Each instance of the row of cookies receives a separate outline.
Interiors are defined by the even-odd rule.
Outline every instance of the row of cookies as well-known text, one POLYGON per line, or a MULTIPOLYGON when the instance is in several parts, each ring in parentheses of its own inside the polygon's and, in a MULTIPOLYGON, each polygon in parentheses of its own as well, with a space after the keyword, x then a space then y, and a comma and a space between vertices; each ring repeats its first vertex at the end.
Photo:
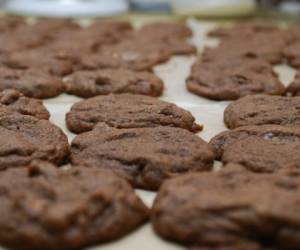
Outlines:
MULTIPOLYGON (((194 64, 191 75, 187 81, 188 89, 202 96, 218 100, 230 100, 240 98, 227 106, 224 113, 224 122, 230 130, 217 134, 209 143, 214 149, 216 160, 220 160, 224 165, 222 169, 216 172, 189 173, 164 182, 159 191, 152 209, 151 218, 155 231, 165 239, 178 242, 192 249, 201 250, 225 250, 234 249, 249 250, 284 249, 295 250, 300 248, 300 221, 297 214, 300 208, 300 173, 298 153, 300 149, 299 110, 300 97, 276 96, 285 94, 284 88, 273 71, 271 64, 279 63, 286 54, 282 53, 289 48, 291 41, 287 43, 287 30, 280 30, 272 26, 248 25, 238 25, 230 29, 216 29, 211 35, 222 37, 221 45, 215 49, 206 49, 202 57, 194 64)), ((287 55, 290 65, 296 66, 287 55)), ((293 30, 297 35, 295 27, 288 34, 293 30)))
POLYGON ((258 94, 281 95, 289 94, 296 95, 299 91, 299 74, 287 89, 285 88, 274 71, 272 66, 286 62, 290 65, 299 68, 298 62, 299 58, 296 45, 299 44, 299 27, 287 28, 283 28, 273 25, 247 23, 237 25, 230 28, 221 28, 211 31, 209 35, 220 39, 220 43, 218 47, 214 48, 205 48, 193 66, 191 73, 186 82, 187 89, 191 92, 204 97, 215 100, 234 100, 247 95, 258 94))
POLYGON ((195 249, 247 249, 251 250, 276 249, 298 249, 300 245, 300 221, 296 211, 299 211, 300 192, 299 163, 298 153, 300 146, 298 121, 300 116, 298 110, 300 97, 271 96, 283 94, 284 90, 271 68, 271 64, 279 62, 285 45, 276 39, 273 47, 262 43, 269 36, 278 36, 278 29, 270 26, 246 26, 242 25, 227 29, 219 29, 211 33, 225 39, 218 48, 205 50, 202 58, 195 64, 188 82, 188 87, 200 91, 202 96, 220 100, 240 99, 228 105, 224 113, 224 122, 230 130, 216 135, 210 142, 216 155, 216 159, 222 161, 224 166, 220 171, 187 175, 165 182, 159 192, 153 207, 152 219, 155 230, 163 237, 183 244, 195 249), (254 95, 258 93, 272 94, 270 95, 254 95))
POLYGON ((56 96, 63 92, 84 97, 92 97, 100 94, 117 93, 135 93, 153 96, 160 96, 163 91, 163 82, 152 73, 152 68, 159 63, 166 62, 172 55, 185 54, 196 54, 196 48, 187 41, 192 34, 191 30, 182 24, 168 23, 155 23, 144 26, 139 29, 134 29, 129 22, 113 21, 96 21, 86 27, 81 26, 72 20, 58 19, 42 19, 30 24, 19 18, 7 16, 0 19, 0 26, 2 30, 0 37, 1 46, 0 51, 0 91, 9 88, 15 88, 29 97, 42 98, 48 98, 56 96))

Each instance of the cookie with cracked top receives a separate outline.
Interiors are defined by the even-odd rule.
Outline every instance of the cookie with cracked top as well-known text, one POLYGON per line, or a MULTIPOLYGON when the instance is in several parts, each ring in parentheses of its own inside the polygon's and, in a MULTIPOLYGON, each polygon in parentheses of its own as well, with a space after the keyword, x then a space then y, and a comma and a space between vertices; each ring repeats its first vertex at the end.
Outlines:
POLYGON ((228 128, 232 129, 243 126, 252 125, 274 124, 285 125, 300 125, 300 97, 268 96, 270 95, 255 95, 251 96, 247 96, 233 102, 227 106, 224 112, 224 121, 228 128))
POLYGON ((80 133, 91 130, 99 123, 104 123, 109 126, 121 129, 122 128, 132 128, 155 127, 162 126, 183 128, 197 133, 203 127, 195 123, 195 119, 190 112, 187 111, 178 107, 174 104, 162 101, 156 98, 139 95, 127 94, 121 94, 119 95, 97 96, 77 103, 73 105, 70 112, 66 116, 67 127, 74 133, 80 133))
POLYGON ((243 165, 248 169, 255 172, 276 172, 287 167, 296 168, 300 168, 300 157, 298 153, 300 149, 300 130, 299 126, 264 125, 257 126, 253 125, 240 127, 233 130, 225 131, 217 135, 209 143, 214 147, 218 159, 225 163, 239 163, 243 165))
POLYGON ((144 128, 128 129, 116 129, 101 125, 97 125, 92 131, 80 134, 72 141, 71 148, 71 163, 76 164, 109 169, 128 180, 133 186, 151 190, 157 190, 166 179, 182 175, 184 173, 191 172, 206 171, 211 169, 214 159, 214 153, 212 148, 198 136, 184 129, 167 127, 144 128))
POLYGON ((43 104, 41 100, 25 97, 23 94, 16 90, 12 89, 8 89, 1 92, 0 93, 0 104, 1 106, 5 106, 8 110, 13 111, 20 113, 24 115, 30 115, 40 119, 44 119, 48 120, 50 116, 49 112, 43 104))
POLYGON ((37 98, 47 98, 54 97, 62 93, 62 84, 61 80, 53 76, 46 72, 40 70, 28 69, 14 69, 6 67, 0 67, 0 91, 7 89, 15 89, 19 91, 25 95, 25 96, 37 98))
POLYGON ((134 191, 126 181, 116 176, 110 171, 99 169, 76 166, 69 169, 59 169, 47 162, 34 162, 28 166, 17 169, 10 169, 1 173, 0 178, 0 201, 1 205, 0 210, 5 216, 0 217, 0 244, 11 249, 24 250, 35 250, 80 249, 84 247, 117 239, 129 233, 145 222, 148 217, 148 209, 137 196, 134 191))
POLYGON ((67 157, 69 152, 69 146, 67 138, 60 128, 46 120, 39 119, 28 115, 24 115, 1 108, 0 117, 0 170, 24 166, 34 160, 43 160, 55 163, 56 164, 63 164, 67 157))
POLYGON ((137 72, 125 69, 101 69, 103 70, 83 71, 77 71, 70 75, 65 78, 63 82, 64 87, 64 91, 71 94, 83 97, 91 97, 99 95, 104 95, 112 93, 116 94, 125 93, 139 94, 153 96, 160 96, 163 91, 163 84, 162 80, 152 73, 148 72, 137 72))
POLYGON ((166 181, 162 186, 152 208, 152 223, 156 232, 164 238, 182 243, 189 246, 199 246, 194 249, 268 249, 273 247, 283 249, 297 249, 300 244, 299 235, 300 218, 297 212, 300 208, 300 199, 299 195, 300 187, 300 170, 283 172, 272 174, 256 174, 246 170, 241 166, 232 164, 227 166, 223 170, 216 172, 198 173, 188 174, 166 181), (248 243, 244 248, 232 247, 248 240, 255 243, 248 243), (262 248, 258 247, 261 243, 262 248))
POLYGON ((262 93, 272 95, 281 95, 286 91, 283 85, 279 80, 277 75, 269 64, 262 60, 253 58, 249 58, 237 59, 229 61, 223 59, 217 62, 215 61, 208 61, 205 59, 199 58, 197 62, 193 65, 191 73, 186 82, 187 89, 191 92, 204 97, 215 100, 234 100, 247 95, 259 94, 262 93))

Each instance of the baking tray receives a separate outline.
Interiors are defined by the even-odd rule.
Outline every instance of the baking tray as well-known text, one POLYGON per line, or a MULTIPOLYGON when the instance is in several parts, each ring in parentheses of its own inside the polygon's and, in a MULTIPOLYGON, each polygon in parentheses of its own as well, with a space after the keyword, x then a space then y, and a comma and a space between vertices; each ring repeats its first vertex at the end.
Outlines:
MULTIPOLYGON (((192 94, 187 91, 185 85, 185 80, 190 72, 191 67, 197 56, 175 56, 168 62, 154 68, 155 73, 164 81, 165 87, 164 93, 160 99, 173 103, 191 112, 199 123, 204 125, 204 129, 198 135, 205 140, 208 141, 216 134, 226 129, 223 122, 223 111, 229 102, 224 102, 212 101, 192 94)), ((122 239, 106 244, 85 248, 92 250, 175 250, 186 249, 185 247, 169 242, 165 241, 155 234, 152 229, 151 225, 149 222, 122 239)), ((45 100, 44 103, 50 112, 52 122, 62 128, 68 137, 70 142, 75 136, 65 127, 65 114, 69 111, 72 104, 81 100, 81 98, 69 95, 63 94, 58 97, 45 100)), ((218 23, 213 22, 201 21, 191 18, 186 21, 188 26, 193 30, 195 36, 191 39, 191 43, 197 46, 199 53, 207 46, 212 47, 217 46, 219 40, 206 37, 208 31, 218 26, 218 23)), ((295 74, 295 70, 286 65, 279 65, 274 68, 279 75, 282 82, 286 85, 293 80, 295 74)), ((150 208, 157 193, 137 189, 136 192, 147 205, 148 205, 150 208)), ((136 17, 131 19, 134 26, 139 26, 152 21, 157 21, 156 18, 145 19, 145 18, 136 17)), ((218 162, 214 162, 216 168, 222 165, 218 162)), ((1 247, 0 250, 5 250, 1 247)))

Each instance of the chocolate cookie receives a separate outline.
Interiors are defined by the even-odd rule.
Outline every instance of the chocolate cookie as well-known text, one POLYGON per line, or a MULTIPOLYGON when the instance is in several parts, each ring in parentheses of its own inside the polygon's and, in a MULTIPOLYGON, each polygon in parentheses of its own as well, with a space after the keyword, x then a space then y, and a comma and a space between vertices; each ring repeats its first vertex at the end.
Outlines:
POLYGON ((214 147, 217 154, 217 159, 221 160, 224 163, 239 163, 243 165, 248 169, 257 172, 275 172, 281 169, 288 167, 300 168, 300 157, 298 153, 300 146, 300 130, 299 126, 295 127, 291 127, 278 125, 263 125, 259 126, 248 126, 240 127, 236 129, 220 133, 211 140, 210 144, 214 147))
POLYGON ((43 48, 38 48, 11 53, 7 58, 4 64, 9 67, 16 69, 31 69, 37 71, 41 70, 53 75, 58 76, 64 76, 72 73, 73 69, 74 62, 68 58, 67 59, 59 57, 51 52, 53 51, 45 47, 43 48))
POLYGON ((101 69, 103 70, 85 71, 77 71, 67 77, 64 81, 64 88, 65 92, 79 96, 84 97, 91 97, 99 95, 103 95, 113 93, 119 94, 120 93, 129 93, 146 95, 153 96, 161 96, 163 89, 163 82, 155 75, 151 73, 147 72, 135 72, 130 70, 122 69, 101 69))
POLYGON ((15 89, 21 92, 25 95, 29 97, 42 98, 47 98, 54 97, 58 95, 62 92, 62 84, 61 80, 57 78, 52 76, 47 73, 40 70, 36 70, 32 69, 28 70, 17 69, 13 69, 5 67, 0 67, 0 91, 7 89, 15 89))
MULTIPOLYGON (((264 245, 272 244, 282 249, 296 249, 300 246, 299 232, 300 219, 298 215, 300 200, 299 194, 300 188, 300 174, 299 170, 295 172, 271 174, 255 174, 242 169, 237 165, 231 165, 218 172, 195 174, 188 174, 165 182, 161 188, 155 201, 152 211, 152 220, 155 231, 162 237, 189 245, 207 246, 216 247, 216 249, 237 249, 227 247, 232 246, 241 241, 256 241, 264 245)), ((255 245, 248 249, 256 249, 255 245)))
POLYGON ((70 112, 66 116, 66 122, 69 129, 75 133, 80 133, 91 130, 99 123, 104 123, 111 127, 120 128, 131 128, 154 127, 162 126, 183 128, 195 132, 197 132, 203 128, 195 123, 195 119, 191 113, 180 108, 173 104, 162 101, 152 97, 148 97, 140 95, 124 94, 118 95, 98 96, 77 103, 73 105, 70 112))
POLYGON ((77 63, 80 59, 80 58, 88 54, 97 52, 97 50, 101 48, 101 46, 109 44, 114 44, 118 42, 125 37, 133 30, 130 24, 126 22, 119 22, 99 21, 87 27, 81 29, 69 30, 57 33, 55 40, 46 47, 57 57, 63 59, 68 59, 75 60, 77 63))
POLYGON ((118 129, 101 126, 97 126, 91 132, 87 132, 79 135, 73 140, 71 147, 71 162, 74 164, 84 165, 110 169, 126 179, 136 187, 153 190, 158 189, 162 182, 166 179, 177 176, 187 172, 193 172, 211 170, 214 159, 214 154, 212 148, 198 136, 186 130, 178 128, 165 127, 126 129, 118 129))
POLYGON ((27 164, 36 159, 45 160, 58 164, 62 164, 68 155, 68 142, 67 138, 60 129, 46 120, 43 120, 30 116, 8 111, 4 112, 0 111, 0 169, 19 167, 27 164))
POLYGON ((247 96, 240 99, 228 105, 224 112, 224 121, 227 127, 231 129, 243 126, 252 125, 274 124, 285 125, 300 125, 300 97, 283 97, 279 96, 257 95, 252 96, 247 96))
POLYGON ((137 197, 129 184, 109 171, 92 168, 76 167, 66 170, 59 169, 48 163, 42 162, 35 162, 26 168, 10 169, 1 173, 0 178, 0 187, 1 191, 0 198, 1 205, 0 210, 3 215, 0 219, 0 244, 11 249, 34 250, 80 249, 86 246, 112 240, 127 234, 142 224, 148 218, 148 210, 141 200, 137 197))
POLYGON ((96 53, 84 56, 81 59, 78 67, 81 69, 86 69, 91 70, 95 69, 112 68, 124 68, 131 69, 137 71, 152 71, 152 68, 156 65, 165 62, 169 59, 169 54, 161 52, 155 44, 149 45, 144 43, 140 43, 136 41, 129 40, 125 40, 117 44, 104 46, 96 53))
POLYGON ((252 36, 242 36, 232 37, 222 41, 218 47, 214 48, 209 51, 209 57, 218 59, 220 57, 226 58, 229 61, 234 59, 243 57, 250 58, 256 58, 261 59, 271 64, 279 64, 284 58, 283 52, 285 47, 289 42, 288 36, 286 37, 285 33, 271 33, 263 34, 265 33, 260 33, 252 36), (270 46, 270 41, 272 41, 272 46, 270 46))
POLYGON ((16 90, 10 89, 0 92, 0 104, 8 108, 8 110, 13 111, 20 113, 24 115, 30 115, 40 119, 43 119, 48 120, 50 116, 49 112, 48 111, 43 104, 41 100, 34 99, 26 97, 21 93, 16 90))
POLYGON ((215 61, 207 61, 200 58, 194 65, 191 73, 187 81, 187 89, 191 92, 204 97, 215 100, 234 100, 247 95, 262 93, 273 95, 279 95, 283 94, 285 90, 283 85, 279 80, 277 75, 269 64, 260 59, 250 58, 237 59, 229 61, 225 60, 215 61))
POLYGON ((300 41, 296 41, 296 42, 291 44, 285 48, 283 52, 285 57, 286 57, 289 64, 294 67, 299 69, 300 67, 300 51, 299 53, 300 47, 300 41))
POLYGON ((294 81, 291 83, 290 84, 286 89, 286 94, 289 95, 296 96, 300 96, 300 73, 298 72, 295 77, 294 81))

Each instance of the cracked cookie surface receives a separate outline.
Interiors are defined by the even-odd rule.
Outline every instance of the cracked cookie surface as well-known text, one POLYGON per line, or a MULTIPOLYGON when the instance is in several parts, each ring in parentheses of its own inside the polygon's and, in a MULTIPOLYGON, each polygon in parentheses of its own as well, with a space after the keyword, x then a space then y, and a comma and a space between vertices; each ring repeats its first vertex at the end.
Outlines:
POLYGON ((297 211, 300 209, 300 200, 299 196, 300 186, 300 172, 291 170, 273 174, 255 174, 238 165, 232 164, 227 166, 223 170, 216 172, 187 174, 183 176, 166 181, 162 186, 155 201, 152 211, 152 221, 155 231, 162 237, 191 246, 199 246, 194 249, 268 249, 267 244, 273 244, 281 249, 297 249, 300 243, 299 236, 300 219, 297 211), (262 248, 258 247, 262 243, 262 248), (251 242, 242 244, 247 241, 251 242))
POLYGON ((18 113, 5 110, 6 111, 0 112, 0 170, 8 168, 20 167, 29 163, 33 160, 44 160, 52 162, 56 164, 62 164, 68 155, 69 149, 68 141, 66 136, 62 131, 62 130, 47 120, 43 120, 27 115, 23 115, 18 113))
POLYGON ((197 133, 203 127, 195 123, 195 119, 190 112, 180 108, 173 104, 162 101, 156 98, 139 95, 127 94, 121 94, 119 95, 98 96, 77 103, 73 105, 70 112, 66 116, 67 127, 74 133, 80 133, 91 130, 99 123, 104 123, 111 127, 120 128, 132 128, 153 127, 162 126, 183 128, 197 133))
POLYGON ((227 106, 224 112, 224 121, 228 128, 232 129, 238 127, 250 125, 278 124, 281 125, 300 125, 300 97, 283 97, 279 96, 257 95, 244 97, 232 103, 227 106))
POLYGON ((209 143, 215 148, 215 151, 218 159, 225 163, 239 163, 249 170, 256 172, 275 172, 288 167, 295 168, 300 168, 300 157, 298 153, 300 149, 300 130, 299 126, 264 125, 258 126, 245 126, 223 132, 215 136, 209 143))
POLYGON ((32 98, 28 98, 18 91, 13 89, 8 89, 1 92, 0 93, 0 105, 6 108, 11 111, 14 111, 20 113, 24 115, 30 115, 40 119, 44 119, 48 120, 50 116, 50 114, 46 108, 43 104, 41 100, 36 99, 32 98))
POLYGON ((130 70, 122 69, 102 69, 104 70, 81 71, 77 71, 70 75, 66 77, 63 83, 65 92, 79 96, 84 97, 91 97, 99 95, 127 93, 138 94, 153 96, 160 96, 163 91, 163 84, 162 80, 152 73, 148 72, 135 72, 130 70))
POLYGON ((135 195, 134 191, 126 181, 116 176, 110 171, 99 169, 76 166, 69 169, 60 169, 46 162, 34 162, 30 165, 22 168, 5 170, 0 176, 0 212, 5 215, 0 217, 0 244, 12 249, 25 250, 37 250, 78 249, 93 244, 105 242, 119 238, 129 233, 145 222, 148 217, 148 210, 141 200, 135 195))
POLYGON ((136 187, 154 190, 158 189, 162 182, 166 179, 178 176, 184 173, 211 170, 214 159, 213 149, 204 141, 196 135, 186 130, 178 128, 165 127, 126 129, 118 129, 112 128, 102 125, 98 125, 92 131, 80 134, 72 141, 71 148, 71 163, 110 169, 126 179, 136 187))

